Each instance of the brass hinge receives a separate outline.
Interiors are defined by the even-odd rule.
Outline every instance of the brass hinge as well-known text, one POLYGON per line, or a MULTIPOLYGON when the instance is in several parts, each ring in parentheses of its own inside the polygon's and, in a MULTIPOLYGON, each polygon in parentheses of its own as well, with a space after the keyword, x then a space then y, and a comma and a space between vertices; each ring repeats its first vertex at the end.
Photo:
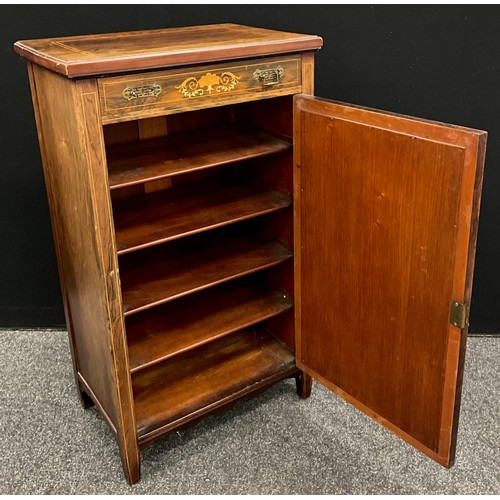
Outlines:
POLYGON ((467 319, 467 308, 466 304, 455 301, 452 301, 450 308, 450 320, 451 324, 461 329, 467 328, 465 327, 468 326, 467 319))

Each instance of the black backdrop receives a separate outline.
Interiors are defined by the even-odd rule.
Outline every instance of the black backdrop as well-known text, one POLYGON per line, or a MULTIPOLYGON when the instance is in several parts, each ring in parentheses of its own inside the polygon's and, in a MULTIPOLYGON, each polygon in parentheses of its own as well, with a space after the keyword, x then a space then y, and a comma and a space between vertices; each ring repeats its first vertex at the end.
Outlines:
POLYGON ((60 326, 64 319, 46 198, 25 64, 12 50, 12 43, 19 39, 37 38, 227 22, 321 35, 325 45, 316 57, 316 94, 323 97, 488 130, 489 138, 477 252, 470 332, 500 332, 499 297, 500 293, 500 198, 498 194, 500 149, 500 9, 496 6, 421 6, 253 5, 199 5, 174 5, 0 6, 0 99, 2 111, 0 125, 1 166, 0 171, 0 326, 60 326))

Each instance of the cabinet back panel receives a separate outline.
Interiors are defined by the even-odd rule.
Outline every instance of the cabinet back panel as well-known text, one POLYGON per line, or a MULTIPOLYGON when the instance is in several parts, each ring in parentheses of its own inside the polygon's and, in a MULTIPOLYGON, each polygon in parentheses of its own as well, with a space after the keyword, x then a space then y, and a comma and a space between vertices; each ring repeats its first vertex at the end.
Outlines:
MULTIPOLYGON (((294 298, 294 261, 289 261, 262 273, 259 278, 266 286, 269 289, 282 291, 284 296, 294 298)), ((295 351, 295 317, 294 308, 268 320, 264 323, 264 327, 295 351)))
POLYGON ((236 120, 249 125, 286 139, 291 139, 293 136, 293 96, 284 96, 262 101, 243 103, 235 107, 234 113, 236 120))

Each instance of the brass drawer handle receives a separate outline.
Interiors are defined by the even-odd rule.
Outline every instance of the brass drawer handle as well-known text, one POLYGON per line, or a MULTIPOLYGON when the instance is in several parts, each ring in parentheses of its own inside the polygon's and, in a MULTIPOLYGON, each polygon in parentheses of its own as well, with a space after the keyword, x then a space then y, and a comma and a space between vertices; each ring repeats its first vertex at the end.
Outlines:
POLYGON ((158 97, 161 93, 162 90, 160 84, 148 84, 144 85, 135 87, 127 87, 122 91, 122 96, 129 101, 133 99, 143 98, 150 97, 158 97))
POLYGON ((253 73, 253 77, 257 82, 262 83, 263 87, 275 85, 280 83, 286 71, 279 65, 276 69, 270 69, 262 70, 258 69, 253 73))

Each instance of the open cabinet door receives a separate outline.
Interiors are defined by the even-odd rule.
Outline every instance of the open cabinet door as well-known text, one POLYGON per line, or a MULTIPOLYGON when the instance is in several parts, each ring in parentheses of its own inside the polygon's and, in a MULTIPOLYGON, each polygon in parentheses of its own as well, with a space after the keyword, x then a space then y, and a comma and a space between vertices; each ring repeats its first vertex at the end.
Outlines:
POLYGON ((300 95, 294 100, 296 310, 297 366, 445 467, 452 465, 454 458, 465 347, 486 138, 486 133, 300 95))

